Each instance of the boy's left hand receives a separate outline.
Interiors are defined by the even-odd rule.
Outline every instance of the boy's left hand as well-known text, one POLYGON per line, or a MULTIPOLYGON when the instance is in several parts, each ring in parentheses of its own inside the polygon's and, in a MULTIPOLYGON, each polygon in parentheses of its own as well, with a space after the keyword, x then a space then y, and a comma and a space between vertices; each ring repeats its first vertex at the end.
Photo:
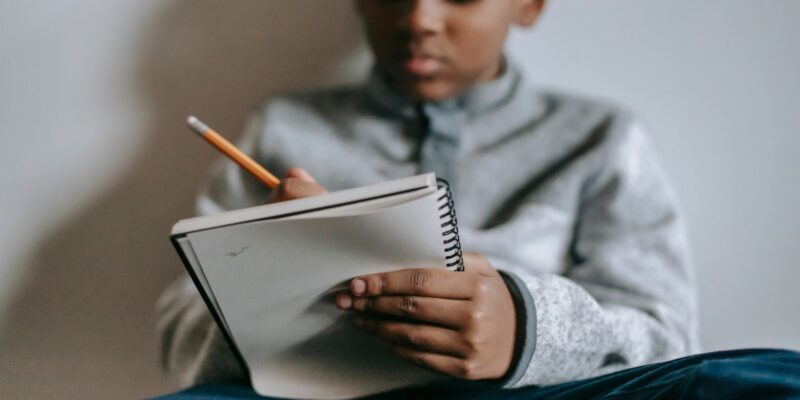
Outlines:
POLYGON ((340 309, 358 312, 354 320, 356 327, 376 335, 389 345, 394 353, 417 364, 454 377, 471 380, 499 378, 507 372, 513 356, 516 318, 513 300, 503 279, 483 255, 475 253, 465 254, 465 272, 453 272, 442 269, 412 269, 361 276, 351 280, 350 291, 337 294, 336 303, 340 309))

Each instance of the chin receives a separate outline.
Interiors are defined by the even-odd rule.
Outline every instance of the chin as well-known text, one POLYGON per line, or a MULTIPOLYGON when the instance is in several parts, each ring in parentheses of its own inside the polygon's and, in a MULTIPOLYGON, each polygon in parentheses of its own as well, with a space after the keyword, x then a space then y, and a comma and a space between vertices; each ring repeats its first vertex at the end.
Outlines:
POLYGON ((459 91, 451 85, 442 82, 430 81, 421 81, 417 82, 410 82, 404 85, 404 91, 412 98, 422 101, 440 101, 457 95, 459 91))

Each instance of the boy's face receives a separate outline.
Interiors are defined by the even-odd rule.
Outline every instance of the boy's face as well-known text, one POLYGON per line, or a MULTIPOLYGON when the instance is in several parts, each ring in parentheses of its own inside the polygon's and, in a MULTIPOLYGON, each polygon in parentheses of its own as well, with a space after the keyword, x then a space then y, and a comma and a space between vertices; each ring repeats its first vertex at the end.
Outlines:
POLYGON ((530 26, 534 23, 544 5, 545 0, 357 0, 357 6, 365 24, 367 36, 377 63, 385 69, 396 86, 411 97, 425 101, 441 100, 459 94, 480 81, 490 80, 497 76, 501 67, 501 53, 510 25, 530 26))

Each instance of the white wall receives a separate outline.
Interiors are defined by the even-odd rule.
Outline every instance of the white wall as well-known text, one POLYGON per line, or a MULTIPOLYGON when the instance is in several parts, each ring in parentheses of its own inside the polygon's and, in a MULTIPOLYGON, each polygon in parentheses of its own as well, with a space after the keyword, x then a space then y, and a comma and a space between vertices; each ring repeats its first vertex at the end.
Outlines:
POLYGON ((610 2, 555 0, 535 31, 515 36, 511 48, 524 59, 531 74, 538 82, 614 99, 639 112, 649 126, 658 151, 681 196, 687 214, 699 281, 702 340, 706 350, 751 346, 773 346, 800 349, 800 265, 795 252, 800 246, 800 119, 800 51, 796 50, 800 29, 796 18, 800 13, 800 1, 784 0, 754 3, 742 0, 666 1, 617 0, 610 2))
MULTIPOLYGON (((0 3, 0 124, 3 142, 0 152, 0 361, 0 397, 142 397, 170 389, 159 377, 151 306, 160 290, 181 268, 165 238, 172 221, 191 214, 193 194, 214 155, 181 126, 186 113, 197 113, 232 137, 253 105, 273 90, 327 84, 360 76, 369 59, 358 48, 358 27, 350 2, 170 0, 166 1, 32 0, 0 3)), ((757 346, 800 347, 800 297, 795 290, 800 273, 792 251, 800 245, 800 213, 792 204, 798 202, 800 105, 800 55, 793 44, 800 33, 793 16, 800 15, 800 2, 777 0, 756 4, 744 0, 672 1, 617 0, 613 2, 552 1, 541 23, 532 31, 514 33, 509 48, 538 83, 619 100, 634 109, 648 122, 656 147, 681 196, 689 219, 699 281, 705 349, 757 346)))

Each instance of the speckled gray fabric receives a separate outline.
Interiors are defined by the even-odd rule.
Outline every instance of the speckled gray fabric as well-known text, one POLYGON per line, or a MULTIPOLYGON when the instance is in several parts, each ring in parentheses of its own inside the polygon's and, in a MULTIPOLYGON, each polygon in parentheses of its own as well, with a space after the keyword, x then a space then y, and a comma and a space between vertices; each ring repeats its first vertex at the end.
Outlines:
MULTIPOLYGON (((303 166, 331 191, 414 175, 427 165, 436 165, 456 183, 455 194, 463 249, 483 253, 503 275, 515 300, 519 325, 515 362, 499 384, 505 387, 554 384, 684 355, 697 350, 696 311, 693 278, 685 235, 673 194, 651 152, 641 125, 626 111, 602 101, 540 89, 528 83, 519 69, 510 62, 501 77, 444 103, 415 104, 389 88, 376 70, 366 85, 273 97, 255 112, 240 145, 266 167, 282 175, 289 166, 303 166), (446 152, 421 152, 432 127, 457 133, 457 145, 446 152), (434 162, 424 159, 428 153, 451 158, 434 162)), ((192 284, 185 280, 170 287, 159 302, 159 324, 164 365, 185 385, 203 382, 245 379, 192 284)), ((262 204, 269 193, 232 163, 221 160, 198 201, 201 214, 262 204)))

